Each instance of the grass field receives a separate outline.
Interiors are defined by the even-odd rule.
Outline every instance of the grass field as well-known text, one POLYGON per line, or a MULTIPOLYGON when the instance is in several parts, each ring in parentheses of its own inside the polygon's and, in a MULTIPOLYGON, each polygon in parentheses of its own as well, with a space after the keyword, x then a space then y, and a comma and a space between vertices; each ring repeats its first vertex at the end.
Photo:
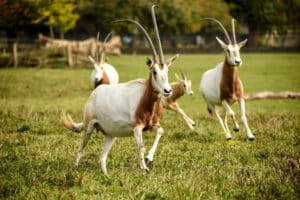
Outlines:
MULTIPOLYGON (((190 131, 182 119, 177 115, 169 111, 164 111, 161 123, 165 130, 149 174, 143 174, 138 166, 135 139, 131 137, 117 140, 108 157, 107 165, 110 176, 104 176, 98 163, 99 154, 102 148, 103 138, 101 134, 93 134, 78 169, 73 166, 77 150, 81 140, 81 134, 75 134, 65 129, 59 120, 62 110, 69 112, 76 121, 81 121, 84 103, 91 91, 90 75, 91 69, 39 69, 0 69, 0 199, 7 199, 286 199, 300 199, 300 193, 300 100, 259 100, 246 102, 246 109, 250 127, 256 137, 256 141, 248 142, 243 125, 238 133, 233 133, 233 140, 227 142, 217 119, 208 115, 203 101, 198 91, 201 74, 223 60, 223 54, 207 55, 181 55, 170 70, 169 76, 171 81, 175 80, 174 72, 187 71, 192 80, 195 95, 191 97, 184 96, 180 101, 181 106, 196 122, 195 131, 190 131)), ((240 70, 246 93, 265 90, 278 91, 286 90, 300 91, 300 54, 242 54, 244 63, 240 70)), ((133 56, 123 55, 119 57, 111 57, 110 62, 115 65, 119 73, 121 81, 147 77, 146 56, 133 56)), ((148 150, 154 139, 154 133, 147 131, 144 135, 145 146, 148 150)), ((238 105, 233 106, 239 119, 238 105)))

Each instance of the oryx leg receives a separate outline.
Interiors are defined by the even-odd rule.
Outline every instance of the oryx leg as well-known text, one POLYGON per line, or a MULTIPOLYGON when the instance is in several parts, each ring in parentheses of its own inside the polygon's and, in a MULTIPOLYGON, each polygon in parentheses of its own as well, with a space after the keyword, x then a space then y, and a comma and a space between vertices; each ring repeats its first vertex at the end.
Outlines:
POLYGON ((246 129, 246 132, 249 140, 255 140, 255 136, 252 133, 248 125, 248 124, 245 111, 245 101, 244 99, 240 99, 239 102, 241 113, 241 118, 243 122, 246 129))
POLYGON ((136 126, 136 128, 135 126, 133 130, 134 132, 134 136, 136 140, 137 146, 138 156, 140 167, 142 170, 149 171, 149 169, 146 165, 144 157, 145 149, 143 142, 142 136, 143 132, 142 131, 144 127, 145 126, 136 126))
POLYGON ((230 131, 228 127, 227 120, 227 113, 226 109, 223 109, 223 118, 224 126, 228 132, 230 131))
POLYGON ((78 151, 77 156, 75 163, 75 166, 78 166, 80 160, 82 156, 83 152, 84 149, 87 144, 90 137, 93 131, 94 127, 97 122, 97 120, 95 119, 91 119, 93 120, 89 121, 88 125, 85 131, 84 132, 82 142, 80 146, 78 151))
POLYGON ((105 134, 104 143, 104 144, 102 152, 101 151, 99 162, 101 163, 101 167, 104 174, 107 174, 106 162, 107 156, 110 150, 114 143, 115 139, 116 138, 106 135, 105 134))
POLYGON ((208 103, 207 102, 208 109, 215 114, 220 124, 226 135, 226 139, 229 140, 230 140, 232 136, 231 135, 230 131, 226 128, 223 121, 218 112, 212 104, 208 103))
POLYGON ((187 116, 183 109, 181 109, 177 103, 173 103, 175 104, 170 104, 169 107, 170 109, 175 111, 179 113, 181 115, 182 115, 183 118, 186 122, 189 127, 189 128, 193 130, 195 128, 192 126, 195 126, 195 122, 190 118, 187 116))
POLYGON ((146 155, 146 160, 145 160, 147 165, 149 165, 153 160, 154 155, 156 151, 159 141, 161 137, 164 132, 163 128, 159 126, 154 126, 153 128, 156 133, 155 139, 153 144, 147 156, 146 155))
POLYGON ((226 100, 223 100, 222 103, 223 106, 226 111, 228 112, 232 119, 234 126, 233 130, 235 131, 239 131, 239 126, 235 119, 235 114, 233 110, 231 109, 226 100))

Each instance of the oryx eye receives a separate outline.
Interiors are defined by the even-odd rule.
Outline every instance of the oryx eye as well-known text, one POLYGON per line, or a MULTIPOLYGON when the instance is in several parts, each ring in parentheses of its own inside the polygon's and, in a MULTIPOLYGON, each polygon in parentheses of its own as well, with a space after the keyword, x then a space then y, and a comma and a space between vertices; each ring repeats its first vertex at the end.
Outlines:
POLYGON ((227 53, 230 54, 230 50, 228 49, 227 48, 227 53))
POLYGON ((184 88, 186 88, 186 84, 185 83, 183 84, 184 88))
POLYGON ((155 75, 158 73, 154 70, 153 73, 155 75))

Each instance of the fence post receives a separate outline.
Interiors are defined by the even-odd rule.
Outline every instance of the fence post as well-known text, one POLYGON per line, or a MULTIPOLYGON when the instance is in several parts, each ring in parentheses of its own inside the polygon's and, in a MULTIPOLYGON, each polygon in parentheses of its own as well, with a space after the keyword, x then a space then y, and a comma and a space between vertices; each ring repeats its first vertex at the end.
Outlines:
POLYGON ((72 49, 71 45, 67 45, 67 54, 68 66, 72 67, 73 66, 73 62, 72 49))
POLYGON ((12 48, 13 46, 12 50, 13 50, 12 54, 13 52, 13 59, 14 67, 17 68, 18 66, 18 57, 17 46, 17 42, 13 42, 12 48))

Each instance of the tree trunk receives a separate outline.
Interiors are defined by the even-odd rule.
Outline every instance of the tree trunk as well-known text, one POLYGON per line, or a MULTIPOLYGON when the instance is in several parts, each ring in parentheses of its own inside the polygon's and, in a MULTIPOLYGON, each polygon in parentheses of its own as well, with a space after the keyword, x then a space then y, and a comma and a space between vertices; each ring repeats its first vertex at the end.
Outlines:
POLYGON ((50 33, 50 37, 53 38, 54 38, 54 33, 52 24, 49 28, 50 33))
POLYGON ((248 22, 249 28, 249 47, 256 48, 258 47, 259 43, 259 29, 258 29, 256 24, 255 23, 255 22, 249 20, 248 22))
POLYGON ((13 48, 13 43, 17 41, 17 32, 15 28, 13 27, 7 27, 6 30, 7 43, 8 47, 7 45, 8 52, 12 52, 13 48))

